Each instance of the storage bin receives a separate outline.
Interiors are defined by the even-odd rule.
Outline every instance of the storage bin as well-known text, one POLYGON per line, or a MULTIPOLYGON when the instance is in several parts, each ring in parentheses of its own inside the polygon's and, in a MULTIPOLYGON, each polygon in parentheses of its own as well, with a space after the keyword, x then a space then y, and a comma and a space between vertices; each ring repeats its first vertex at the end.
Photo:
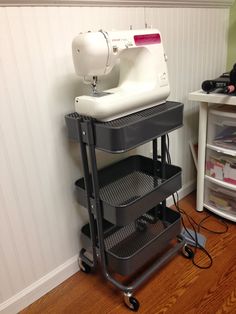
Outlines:
MULTIPOLYGON (((122 275, 131 275, 142 267, 165 248, 167 247, 168 243, 179 235, 181 231, 181 217, 179 213, 168 208, 165 208, 165 220, 163 220, 162 211, 159 211, 159 219, 154 223, 148 223, 146 227, 143 231, 137 228, 135 222, 121 228, 115 226, 112 228, 108 225, 107 231, 104 231, 105 237, 105 253, 108 267, 112 270, 122 275)), ((82 241, 86 246, 91 245, 90 240, 90 234, 89 223, 82 228, 83 237, 82 241)))
MULTIPOLYGON (((116 225, 121 226, 128 224, 158 204, 176 191, 181 188, 181 168, 167 164, 163 165, 158 161, 156 164, 157 168, 155 170, 153 160, 139 155, 129 157, 103 169, 98 172, 99 182, 100 196, 104 219, 116 225)), ((82 206, 87 207, 86 198, 86 194, 84 178, 75 181, 76 190, 78 201, 82 206)), ((91 195, 91 204, 94 204, 94 200, 91 195)), ((91 177, 90 179, 90 185, 92 188, 91 177)))
POLYGON ((216 147, 236 151, 236 110, 235 106, 223 105, 216 107, 209 110, 208 125, 208 134, 207 143, 216 147))
POLYGON ((224 187, 213 183, 208 180, 205 180, 204 205, 209 206, 214 209, 221 211, 219 212, 224 212, 235 215, 235 219, 236 217, 236 191, 224 187))
POLYGON ((206 160, 206 169, 205 174, 216 179, 236 186, 236 157, 232 157, 232 156, 217 152, 211 149, 207 149, 206 160))

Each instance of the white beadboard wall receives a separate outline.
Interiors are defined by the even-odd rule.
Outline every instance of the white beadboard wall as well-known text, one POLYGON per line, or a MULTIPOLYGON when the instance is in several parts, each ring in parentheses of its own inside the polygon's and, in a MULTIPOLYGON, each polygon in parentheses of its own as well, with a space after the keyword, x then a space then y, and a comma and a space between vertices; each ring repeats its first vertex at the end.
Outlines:
MULTIPOLYGON (((71 55, 71 41, 76 34, 81 31, 104 29, 111 30, 129 29, 130 24, 135 28, 143 28, 145 23, 161 30, 168 59, 168 64, 171 87, 170 100, 180 101, 185 104, 184 127, 171 135, 171 151, 174 162, 183 167, 183 194, 192 189, 195 178, 195 172, 188 145, 189 140, 197 137, 198 113, 198 106, 188 101, 188 93, 199 88, 203 79, 215 77, 225 70, 229 9, 175 8, 145 8, 67 7, 28 7, 10 8, 0 8, 0 139, 1 143, 0 160, 0 313, 15 313, 32 302, 53 287, 77 271, 77 254, 80 246, 79 237, 80 226, 87 220, 87 213, 77 205, 73 193, 73 183, 82 173, 78 146, 67 142, 64 114, 73 111, 73 100, 75 96, 82 93, 81 83, 74 73, 71 55)), ((111 156, 99 153, 99 164, 102 165, 111 160, 111 156)), ((150 154, 150 146, 146 145, 139 149, 143 153, 150 154)))

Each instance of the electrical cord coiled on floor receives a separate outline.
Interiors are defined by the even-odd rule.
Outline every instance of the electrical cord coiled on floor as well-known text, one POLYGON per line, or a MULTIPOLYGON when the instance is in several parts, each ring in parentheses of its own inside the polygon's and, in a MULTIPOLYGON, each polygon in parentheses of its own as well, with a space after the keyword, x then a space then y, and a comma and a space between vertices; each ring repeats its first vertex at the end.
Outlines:
MULTIPOLYGON (((172 195, 175 207, 180 214, 183 227, 185 231, 194 242, 195 242, 194 247, 194 254, 192 258, 192 262, 197 268, 204 269, 208 269, 212 266, 213 262, 213 259, 209 252, 201 245, 199 244, 197 234, 201 232, 200 231, 201 228, 205 230, 214 234, 222 234, 227 233, 228 229, 228 224, 224 221, 222 219, 218 219, 216 218, 218 222, 222 224, 225 227, 224 230, 220 231, 210 229, 202 225, 205 222, 212 216, 210 215, 205 216, 200 222, 197 222, 188 214, 183 209, 179 207, 179 196, 177 192, 176 191, 177 201, 174 194, 172 195), (200 265, 200 264, 196 262, 195 258, 196 256, 197 250, 201 250, 208 258, 210 262, 206 265, 200 265), (194 233, 194 236, 190 233, 186 227, 184 220, 184 217, 186 217, 194 233)), ((166 152, 167 162, 169 164, 171 164, 171 158, 169 150, 169 135, 167 134, 166 152)))

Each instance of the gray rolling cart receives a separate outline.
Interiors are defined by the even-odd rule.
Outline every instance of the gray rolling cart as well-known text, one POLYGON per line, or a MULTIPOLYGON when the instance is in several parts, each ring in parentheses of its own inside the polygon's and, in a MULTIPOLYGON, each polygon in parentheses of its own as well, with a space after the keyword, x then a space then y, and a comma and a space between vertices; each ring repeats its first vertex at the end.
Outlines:
POLYGON ((166 198, 181 188, 181 168, 166 163, 166 134, 182 126, 183 116, 183 104, 175 102, 166 102, 166 103, 108 122, 99 122, 89 117, 81 116, 77 113, 68 114, 65 118, 70 138, 80 143, 84 177, 76 181, 75 186, 79 204, 88 209, 89 217, 89 224, 83 226, 81 232, 84 245, 80 252, 79 263, 81 270, 87 273, 96 270, 99 263, 105 278, 124 293, 124 303, 133 311, 137 311, 139 307, 139 302, 133 295, 134 291, 143 283, 151 277, 153 273, 166 263, 181 249, 186 257, 191 257, 191 249, 186 246, 185 240, 181 235, 181 217, 179 213, 166 207, 166 198), (97 169, 96 154, 96 148, 111 153, 123 153, 149 141, 153 142, 153 159, 137 155, 129 157, 100 170, 97 169), (127 285, 116 279, 116 272, 121 275, 136 278, 127 285), (157 151, 158 138, 161 138, 161 156, 158 156, 157 151), (138 270, 139 274, 134 275, 138 270))

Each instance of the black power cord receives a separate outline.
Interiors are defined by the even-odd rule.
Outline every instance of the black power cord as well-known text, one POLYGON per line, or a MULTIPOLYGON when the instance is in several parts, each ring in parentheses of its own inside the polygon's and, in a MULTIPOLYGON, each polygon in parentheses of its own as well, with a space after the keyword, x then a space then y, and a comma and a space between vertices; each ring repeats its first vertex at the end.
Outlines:
MULTIPOLYGON (((213 259, 209 252, 201 245, 199 244, 197 234, 201 232, 200 231, 201 228, 209 232, 216 234, 222 234, 227 233, 228 229, 228 226, 226 222, 221 219, 216 218, 218 222, 222 224, 225 227, 224 230, 220 231, 213 230, 201 225, 205 222, 212 216, 210 215, 205 216, 200 222, 197 222, 188 214, 183 209, 179 207, 179 196, 177 192, 176 191, 177 201, 174 194, 172 195, 175 207, 180 214, 183 227, 186 232, 191 239, 195 242, 194 249, 194 254, 192 259, 192 263, 198 268, 203 269, 207 269, 211 267, 213 263, 213 259), (196 262, 195 258, 198 250, 200 250, 208 257, 209 261, 210 262, 206 265, 201 265, 196 262), (193 232, 194 232, 194 236, 190 233, 186 227, 184 220, 184 216, 185 217, 192 228, 193 232)), ((169 150, 169 145, 170 141, 169 139, 169 135, 167 134, 166 152, 167 162, 169 164, 171 164, 171 158, 169 150)))

